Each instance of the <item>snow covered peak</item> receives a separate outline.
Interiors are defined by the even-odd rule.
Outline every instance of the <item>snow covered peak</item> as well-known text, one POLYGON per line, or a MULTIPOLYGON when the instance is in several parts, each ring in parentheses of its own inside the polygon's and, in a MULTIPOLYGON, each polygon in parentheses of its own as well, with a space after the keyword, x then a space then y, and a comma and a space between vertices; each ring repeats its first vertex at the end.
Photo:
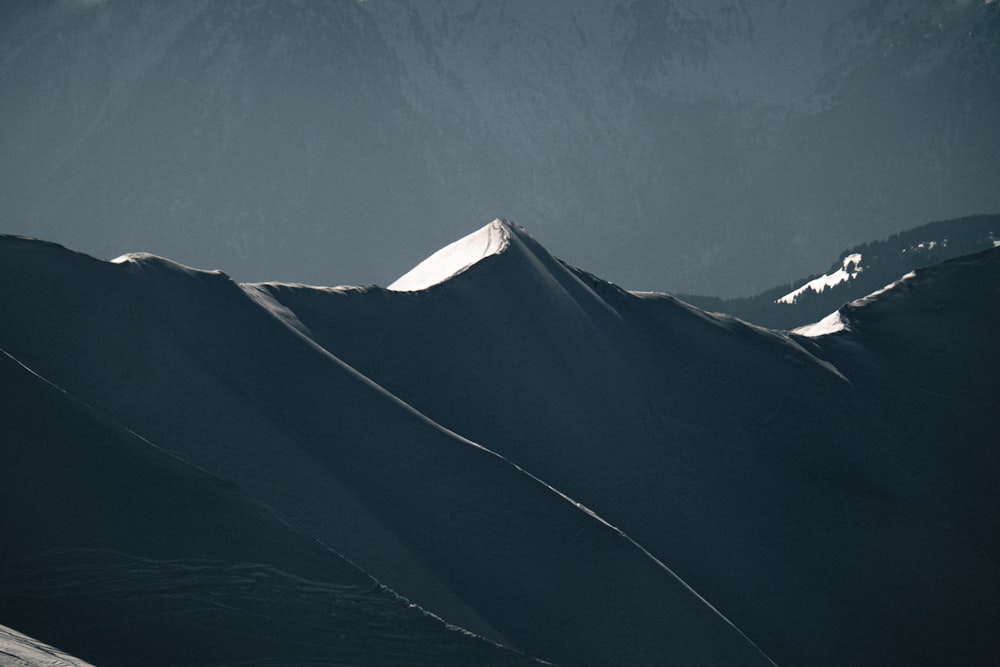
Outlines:
POLYGON ((387 287, 392 291, 420 291, 441 283, 463 272, 486 257, 502 253, 509 246, 513 228, 507 220, 496 219, 490 223, 476 231, 440 249, 387 287))

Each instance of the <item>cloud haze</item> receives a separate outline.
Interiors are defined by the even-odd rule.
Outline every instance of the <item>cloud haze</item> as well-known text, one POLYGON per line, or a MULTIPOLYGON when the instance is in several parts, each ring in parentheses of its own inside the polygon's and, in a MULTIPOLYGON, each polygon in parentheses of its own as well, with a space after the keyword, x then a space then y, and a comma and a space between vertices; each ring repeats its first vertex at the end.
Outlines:
POLYGON ((106 257, 143 249, 247 279, 279 279, 318 283, 391 283, 429 253, 498 216, 524 224, 557 254, 631 288, 742 295, 813 272, 843 248, 935 219, 1000 210, 1000 137, 994 121, 1000 111, 1000 14, 995 3, 955 4, 950 12, 930 0, 901 6, 872 2, 652 2, 344 2, 233 4, 84 1, 88 13, 49 11, 69 5, 12 1, 0 11, 0 208, 5 214, 4 231, 42 237, 106 257))

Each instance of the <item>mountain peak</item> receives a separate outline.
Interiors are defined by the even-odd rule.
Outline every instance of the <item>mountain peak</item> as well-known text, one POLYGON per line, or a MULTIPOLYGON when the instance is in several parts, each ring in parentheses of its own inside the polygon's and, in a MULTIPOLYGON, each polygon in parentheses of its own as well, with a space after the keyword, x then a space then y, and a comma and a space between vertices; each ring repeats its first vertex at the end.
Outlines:
POLYGON ((443 282, 465 271, 486 257, 503 253, 509 246, 512 235, 516 232, 511 222, 498 218, 474 232, 438 250, 387 287, 392 291, 421 291, 443 282))

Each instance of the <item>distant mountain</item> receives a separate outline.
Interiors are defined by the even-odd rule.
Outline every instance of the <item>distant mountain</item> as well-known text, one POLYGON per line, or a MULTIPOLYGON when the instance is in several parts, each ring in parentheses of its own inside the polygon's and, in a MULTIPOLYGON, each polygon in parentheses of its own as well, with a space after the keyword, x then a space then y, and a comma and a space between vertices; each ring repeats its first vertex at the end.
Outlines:
POLYGON ((703 309, 730 314, 759 325, 782 329, 791 329, 815 322, 838 309, 842 305, 876 291, 914 270, 1000 245, 1000 215, 983 215, 930 223, 893 235, 884 240, 865 243, 843 251, 838 259, 825 274, 811 276, 791 284, 775 287, 753 297, 729 299, 681 294, 682 299, 703 309))
POLYGON ((43 241, 0 236, 3 372, 2 467, 12 481, 0 488, 3 532, 0 622, 98 664, 171 664, 200 665, 287 655, 284 664, 514 664, 532 659, 451 629, 411 607, 340 557, 443 620, 535 657, 565 665, 648 664, 989 664, 1000 648, 1000 495, 996 490, 1000 371, 995 353, 1000 301, 1000 247, 917 270, 906 281, 840 309, 835 333, 807 338, 704 312, 665 294, 629 292, 557 259, 521 228, 499 219, 439 251, 387 288, 322 288, 280 283, 243 284, 140 252, 106 263, 43 241))
POLYGON ((446 0, 322 0, 274 3, 132 0, 6 0, 0 6, 0 197, 4 232, 48 238, 106 259, 138 247, 196 266, 218 266, 241 280, 284 279, 324 285, 353 281, 387 284, 397 271, 464 233, 468 221, 504 215, 531 222, 538 238, 592 270, 630 288, 736 297, 749 295, 815 270, 844 247, 903 228, 915 219, 942 219, 1000 209, 1000 136, 994 120, 1000 115, 1000 3, 982 1, 782 0, 446 0))

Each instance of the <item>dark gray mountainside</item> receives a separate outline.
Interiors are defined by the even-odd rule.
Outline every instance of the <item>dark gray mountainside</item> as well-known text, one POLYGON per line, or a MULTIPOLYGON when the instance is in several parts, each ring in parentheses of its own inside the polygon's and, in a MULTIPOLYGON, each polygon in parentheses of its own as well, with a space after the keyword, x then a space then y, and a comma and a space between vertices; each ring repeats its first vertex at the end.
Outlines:
POLYGON ((984 215, 930 223, 893 235, 884 240, 860 244, 842 252, 827 272, 767 290, 756 296, 730 299, 690 295, 679 295, 683 300, 705 310, 729 314, 759 325, 772 328, 791 329, 815 322, 838 309, 844 304, 872 293, 914 270, 1000 245, 1000 215, 984 215))
POLYGON ((241 280, 282 279, 325 285, 357 281, 385 284, 398 270, 465 232, 467 222, 503 215, 531 222, 537 236, 602 276, 632 288, 743 297, 815 270, 842 248, 901 229, 915 219, 933 220, 1000 210, 1000 3, 977 0, 809 0, 562 0, 319 0, 304 2, 105 0, 7 0, 0 5, 0 201, 4 231, 51 239, 104 258, 138 247, 197 266, 218 266, 241 280))
MULTIPOLYGON (((771 664, 744 634, 653 556, 580 505, 499 456, 438 425, 339 360, 303 334, 293 315, 256 286, 238 286, 221 273, 196 271, 153 256, 137 255, 107 264, 50 244, 5 237, 0 250, 0 282, 5 289, 2 347, 22 363, 99 412, 198 467, 232 481, 403 594, 453 622, 562 664, 656 664, 666 655, 689 663, 704 660, 726 664, 771 664)), ((34 617, 33 600, 48 593, 30 574, 48 569, 92 569, 86 557, 16 569, 2 596, 14 600, 9 626, 34 617)), ((269 603, 268 593, 228 589, 208 578, 204 594, 168 596, 182 614, 203 607, 202 595, 229 606, 244 593, 251 611, 269 603)), ((45 515, 17 559, 46 558, 47 542, 61 539, 61 517, 45 515)), ((98 583, 81 583, 84 609, 103 606, 113 627, 132 617, 98 583)), ((183 578, 184 572, 167 571, 140 592, 142 616, 161 614, 159 587, 183 578)), ((276 597, 293 599, 281 613, 293 624, 298 616, 316 618, 308 599, 295 612, 297 593, 279 588, 276 597)), ((341 643, 366 645, 365 617, 346 620, 341 643)), ((168 631, 173 643, 148 659, 171 665, 189 638, 168 631)), ((89 660, 73 638, 56 641, 31 626, 22 630, 89 660)), ((32 423, 45 422, 47 405, 16 406, 32 423)), ((426 665, 447 662, 440 655, 423 658, 403 642, 397 650, 426 665)), ((377 644, 367 664, 395 664, 392 653, 380 654, 377 644)), ((4 374, 5 394, 22 394, 16 375, 4 374)), ((76 472, 55 456, 43 462, 64 475, 76 472)), ((32 429, 15 430, 14 441, 33 446, 32 429)), ((141 562, 124 561, 107 567, 144 572, 141 562)), ((102 460, 118 476, 130 476, 128 465, 102 460)), ((238 652, 214 660, 238 660, 245 650, 239 644, 219 649, 238 652)), ((340 626, 336 613, 318 628, 332 631, 340 626)), ((381 623, 392 628, 396 620, 382 612, 381 623)), ((215 631, 225 634, 230 626, 216 619, 215 631)), ((282 563, 265 556, 266 564, 280 570, 282 563)), ((6 503, 3 510, 17 513, 17 504, 6 503)), ((49 624, 60 623, 49 606, 49 624)), ((98 541, 101 550, 119 548, 98 541)), ((84 436, 77 446, 93 445, 84 436)))
POLYGON ((0 404, 3 428, 0 534, 0 618, 101 665, 181 665, 258 664, 277 659, 284 665, 347 664, 526 664, 534 662, 444 625, 397 596, 256 501, 247 498, 237 488, 171 456, 131 432, 107 420, 30 371, 7 354, 0 352, 5 399, 0 404))
POLYGON ((0 236, 3 468, 7 474, 0 512, 4 533, 0 623, 101 665, 136 664, 126 653, 142 650, 142 664, 207 665, 289 654, 283 664, 513 664, 530 659, 452 629, 401 602, 392 591, 459 626, 531 656, 566 665, 989 664, 1000 649, 1000 447, 1000 362, 993 351, 1000 327, 1000 248, 934 265, 840 310, 837 332, 811 339, 709 314, 663 294, 629 292, 559 261, 517 226, 498 220, 432 256, 387 289, 235 283, 222 273, 198 271, 145 253, 103 262, 50 243, 0 236))

